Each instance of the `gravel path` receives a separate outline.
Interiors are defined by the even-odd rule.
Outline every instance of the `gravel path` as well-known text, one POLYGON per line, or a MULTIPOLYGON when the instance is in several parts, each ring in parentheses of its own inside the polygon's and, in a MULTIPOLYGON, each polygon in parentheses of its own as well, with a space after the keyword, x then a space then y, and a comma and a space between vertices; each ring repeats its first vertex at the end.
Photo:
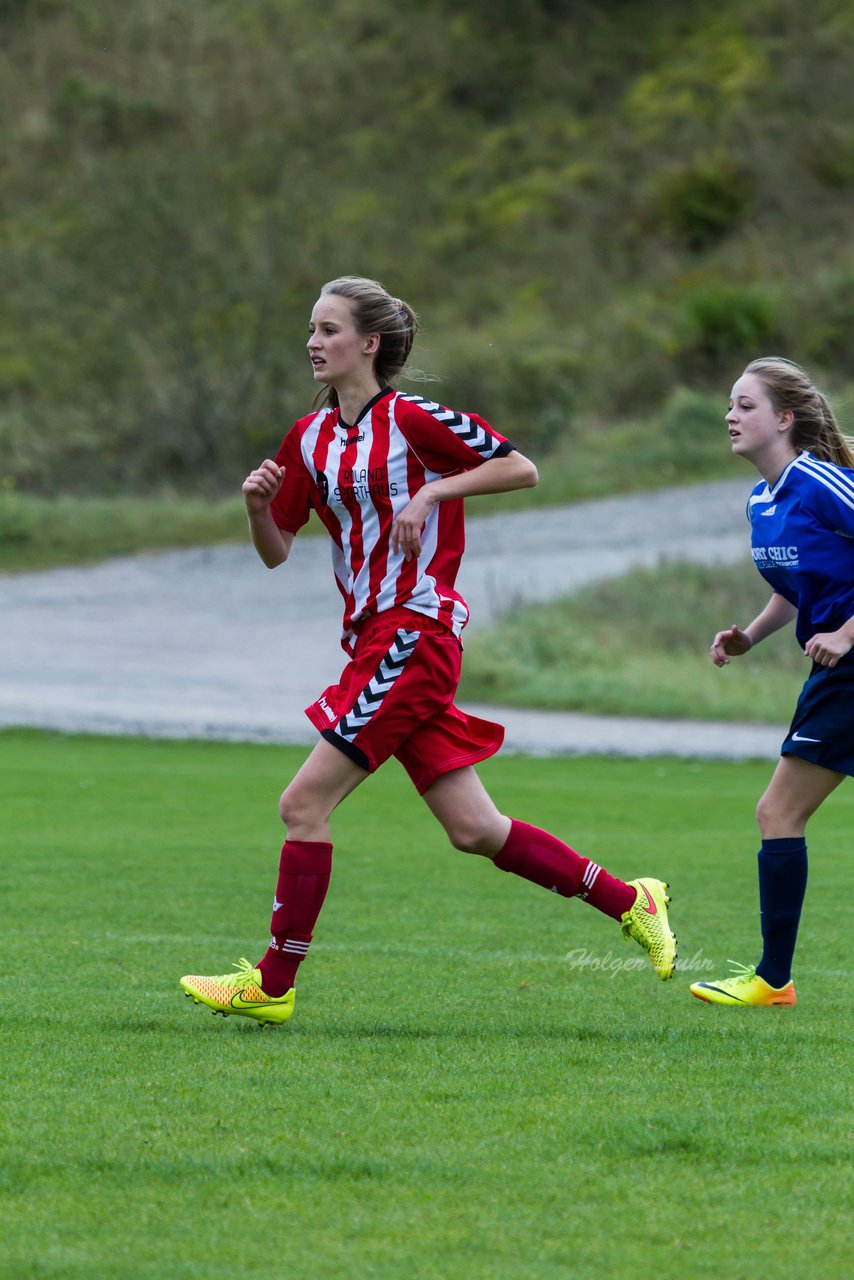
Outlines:
MULTIPOLYGON (((0 577, 0 723, 76 731, 308 743, 316 737, 302 710, 337 676, 345 658, 338 644, 340 598, 333 582, 326 539, 299 538, 287 566, 270 574, 249 545, 122 558, 93 567, 0 577)), ((597 579, 618 575, 635 565, 652 566, 664 559, 689 559, 706 563, 730 563, 748 554, 744 507, 750 483, 739 480, 582 503, 568 508, 467 518, 468 544, 459 584, 472 609, 472 630, 521 604, 567 593, 597 579), (714 510, 715 539, 704 534, 704 512, 714 510)), ((507 749, 540 754, 595 752, 641 755, 677 754, 713 758, 777 757, 783 733, 782 727, 641 720, 469 706, 507 725, 507 749)))

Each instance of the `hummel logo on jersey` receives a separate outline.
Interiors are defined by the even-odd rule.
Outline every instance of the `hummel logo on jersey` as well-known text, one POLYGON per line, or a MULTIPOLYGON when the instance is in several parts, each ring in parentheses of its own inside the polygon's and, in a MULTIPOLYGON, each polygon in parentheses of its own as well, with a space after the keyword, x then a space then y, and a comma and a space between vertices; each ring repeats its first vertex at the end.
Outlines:
POLYGON ((318 704, 331 723, 336 720, 336 714, 329 706, 325 699, 322 695, 318 700, 318 704))
POLYGON ((797 742, 820 743, 821 739, 801 735, 796 731, 791 734, 791 740, 797 742))
POLYGON ((363 430, 361 433, 344 437, 342 437, 339 443, 342 450, 350 446, 363 442, 365 438, 365 433, 363 430))

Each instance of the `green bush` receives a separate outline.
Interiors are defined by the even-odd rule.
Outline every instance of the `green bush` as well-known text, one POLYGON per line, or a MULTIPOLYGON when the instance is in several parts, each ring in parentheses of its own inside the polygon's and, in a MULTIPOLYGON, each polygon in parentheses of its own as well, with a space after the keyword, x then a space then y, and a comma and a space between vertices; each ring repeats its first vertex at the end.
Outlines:
POLYGON ((739 225, 749 208, 753 193, 752 179, 748 171, 727 157, 713 154, 659 173, 652 181, 650 195, 653 207, 665 231, 694 253, 698 253, 715 244, 733 231, 739 225))
POLYGON ((802 358, 848 376, 854 375, 854 264, 840 264, 814 282, 798 311, 799 341, 802 358))
POLYGON ((0 488, 0 561, 2 557, 2 548, 9 546, 19 547, 29 542, 33 535, 35 523, 35 514, 9 484, 5 483, 0 488))
POLYGON ((113 86, 93 82, 76 73, 64 81, 57 92, 54 104, 54 115, 60 125, 70 132, 81 132, 97 143, 110 146, 128 145, 154 135, 176 122, 174 113, 149 97, 129 98, 113 86))
POLYGON ((683 290, 680 307, 675 319, 673 352, 683 372, 703 378, 718 378, 729 374, 734 363, 743 362, 778 344, 781 330, 776 302, 764 286, 757 284, 738 284, 710 279, 688 284, 683 290))
POLYGON ((854 185, 854 127, 840 120, 824 120, 814 129, 802 148, 803 163, 819 180, 822 184, 834 191, 849 191, 854 185))
POLYGON ((726 394, 714 396, 685 387, 676 387, 666 403, 661 418, 661 427, 666 436, 676 442, 676 450, 688 459, 693 454, 704 461, 709 440, 714 441, 714 448, 723 447, 726 440, 724 423, 726 404, 726 394))

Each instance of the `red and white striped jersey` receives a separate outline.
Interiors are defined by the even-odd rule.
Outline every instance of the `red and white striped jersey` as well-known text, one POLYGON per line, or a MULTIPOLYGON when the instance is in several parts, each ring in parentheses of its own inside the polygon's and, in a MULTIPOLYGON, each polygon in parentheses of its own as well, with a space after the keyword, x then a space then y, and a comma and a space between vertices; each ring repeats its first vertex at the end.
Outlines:
POLYGON ((331 535, 334 575, 344 600, 342 645, 350 652, 356 624, 366 617, 400 605, 433 618, 459 636, 469 617, 468 605, 454 587, 465 544, 462 499, 437 503, 424 524, 421 555, 409 561, 390 547, 393 521, 424 484, 443 476, 473 469, 490 458, 506 455, 515 447, 478 415, 459 413, 422 397, 386 389, 365 407, 356 425, 340 422, 338 409, 325 408, 296 422, 276 453, 276 462, 286 470, 282 487, 270 507, 278 527, 296 534, 314 509, 331 535))

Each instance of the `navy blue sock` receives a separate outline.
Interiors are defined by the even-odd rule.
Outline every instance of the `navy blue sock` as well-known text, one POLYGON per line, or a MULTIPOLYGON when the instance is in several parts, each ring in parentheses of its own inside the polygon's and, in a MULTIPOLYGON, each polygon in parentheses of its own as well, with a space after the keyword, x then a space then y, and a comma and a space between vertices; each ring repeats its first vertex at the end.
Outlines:
POLYGON ((755 971, 771 986, 777 988, 787 985, 791 977, 791 968, 807 881, 807 847, 804 837, 765 839, 758 854, 759 888, 763 955, 755 971))

